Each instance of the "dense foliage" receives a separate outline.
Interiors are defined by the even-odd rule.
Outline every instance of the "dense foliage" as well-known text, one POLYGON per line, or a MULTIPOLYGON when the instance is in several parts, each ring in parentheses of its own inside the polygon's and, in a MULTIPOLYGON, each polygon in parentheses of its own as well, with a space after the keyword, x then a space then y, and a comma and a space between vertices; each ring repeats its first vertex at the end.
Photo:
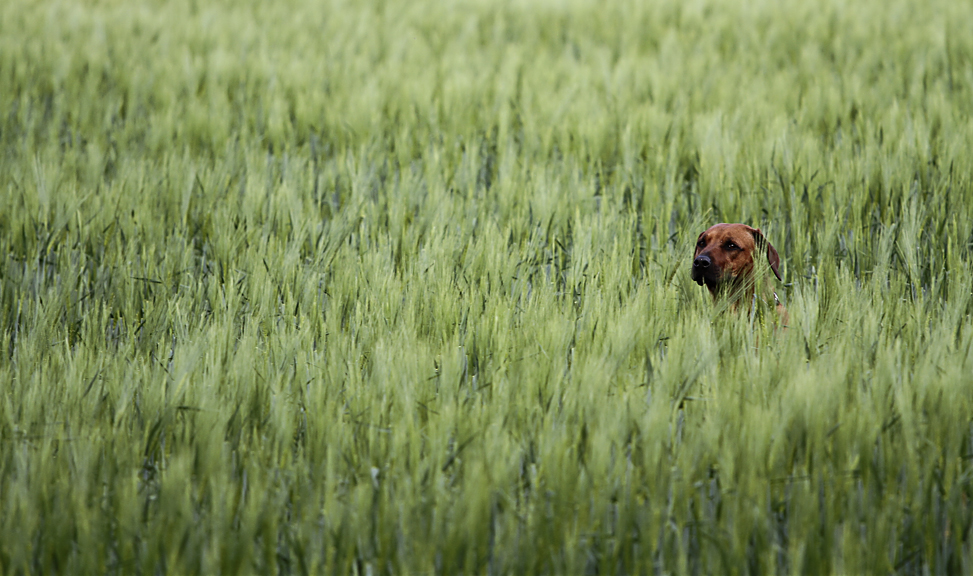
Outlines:
POLYGON ((5 0, 0 7, 0 564, 3 573, 493 573, 956 573, 973 571, 973 325, 971 319, 973 216, 973 3, 941 0, 784 1, 339 2, 53 1, 5 0), (784 332, 742 313, 723 312, 688 278, 693 241, 710 223, 742 221, 760 227, 781 254, 790 327, 784 332))

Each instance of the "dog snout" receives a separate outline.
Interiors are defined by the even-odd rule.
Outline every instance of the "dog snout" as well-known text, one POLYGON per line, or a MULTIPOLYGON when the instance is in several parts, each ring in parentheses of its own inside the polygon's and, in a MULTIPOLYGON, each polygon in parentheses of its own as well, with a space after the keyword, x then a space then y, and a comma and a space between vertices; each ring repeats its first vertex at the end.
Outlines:
POLYGON ((691 277, 698 285, 703 285, 705 276, 710 270, 713 263, 711 259, 708 255, 699 255, 694 259, 691 273, 691 277))

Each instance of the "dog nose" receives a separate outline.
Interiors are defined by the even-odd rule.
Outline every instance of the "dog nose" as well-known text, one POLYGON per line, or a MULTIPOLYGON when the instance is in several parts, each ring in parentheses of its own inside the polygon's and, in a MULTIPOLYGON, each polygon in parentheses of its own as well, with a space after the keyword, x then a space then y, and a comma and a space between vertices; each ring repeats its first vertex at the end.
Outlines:
POLYGON ((705 255, 701 255, 694 259, 693 266, 695 268, 704 269, 708 268, 711 264, 711 259, 705 255))

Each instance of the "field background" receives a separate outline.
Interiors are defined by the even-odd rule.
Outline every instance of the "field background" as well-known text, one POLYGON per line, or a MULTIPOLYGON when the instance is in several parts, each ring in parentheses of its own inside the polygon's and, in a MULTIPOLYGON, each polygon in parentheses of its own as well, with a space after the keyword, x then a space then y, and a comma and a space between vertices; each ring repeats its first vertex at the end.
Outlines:
POLYGON ((941 0, 565 2, 3 1, 0 8, 0 564, 2 573, 236 574, 970 573, 973 569, 973 301, 973 3, 941 0), (693 240, 706 226, 723 220, 759 226, 780 252, 791 327, 782 333, 744 315, 720 314, 688 276, 693 240))

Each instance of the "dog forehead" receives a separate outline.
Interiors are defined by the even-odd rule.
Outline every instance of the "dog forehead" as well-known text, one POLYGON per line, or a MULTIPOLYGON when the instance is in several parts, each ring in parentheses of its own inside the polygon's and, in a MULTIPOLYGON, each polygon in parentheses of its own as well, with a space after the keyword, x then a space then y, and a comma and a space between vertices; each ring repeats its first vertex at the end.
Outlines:
POLYGON ((699 237, 705 239, 707 244, 722 243, 729 239, 742 246, 752 246, 754 242, 750 227, 743 224, 736 224, 720 223, 712 226, 702 233, 699 237))

